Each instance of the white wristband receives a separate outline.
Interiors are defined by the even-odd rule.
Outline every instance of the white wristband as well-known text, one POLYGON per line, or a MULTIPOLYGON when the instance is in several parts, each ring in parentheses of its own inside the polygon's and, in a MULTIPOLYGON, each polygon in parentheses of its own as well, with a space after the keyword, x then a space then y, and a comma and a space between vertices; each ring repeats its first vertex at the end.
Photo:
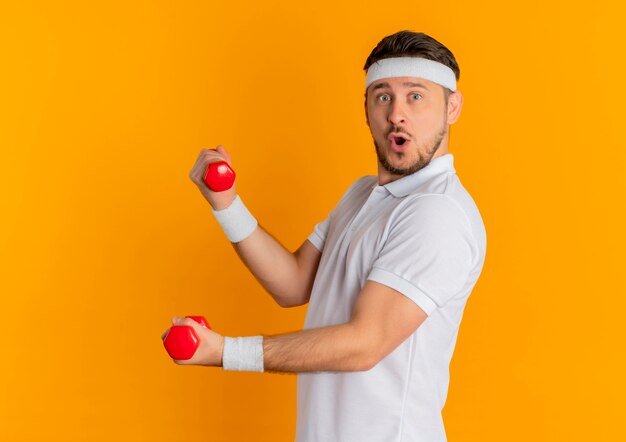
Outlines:
POLYGON ((224 344, 222 360, 223 370, 249 371, 264 372, 263 336, 254 336, 252 337, 237 337, 239 338, 224 337, 224 344))
POLYGON ((234 243, 240 242, 252 234, 258 225, 257 221, 242 202, 238 194, 231 204, 225 209, 217 211, 212 209, 213 213, 221 227, 230 241, 234 243))

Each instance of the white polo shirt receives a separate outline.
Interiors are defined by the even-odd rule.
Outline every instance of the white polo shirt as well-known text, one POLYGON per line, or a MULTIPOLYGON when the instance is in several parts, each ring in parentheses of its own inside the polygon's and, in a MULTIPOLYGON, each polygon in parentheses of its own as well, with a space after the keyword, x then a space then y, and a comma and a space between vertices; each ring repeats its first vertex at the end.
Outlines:
POLYGON ((461 184, 453 166, 453 154, 446 154, 436 158, 420 171, 380 187, 377 176, 364 176, 350 186, 326 220, 316 225, 308 239, 322 254, 309 302, 304 329, 315 328, 348 322, 358 295, 368 279, 387 285, 413 300, 429 316, 416 331, 371 370, 358 372, 319 372, 298 374, 298 400, 296 442, 434 442, 447 441, 441 414, 446 399, 449 382, 449 366, 465 304, 482 270, 486 249, 486 235, 481 216, 472 198, 461 184))

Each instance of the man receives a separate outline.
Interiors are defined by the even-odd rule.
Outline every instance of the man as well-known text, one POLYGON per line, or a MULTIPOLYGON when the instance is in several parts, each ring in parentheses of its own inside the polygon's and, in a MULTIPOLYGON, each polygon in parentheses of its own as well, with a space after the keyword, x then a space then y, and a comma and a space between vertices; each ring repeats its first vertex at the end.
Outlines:
POLYGON ((173 318, 174 325, 191 325, 200 337, 200 346, 192 359, 175 363, 222 366, 226 369, 299 373, 296 442, 332 442, 446 441, 441 412, 446 399, 449 380, 449 365, 466 301, 482 270, 486 248, 486 236, 480 213, 454 171, 452 154, 448 152, 449 128, 460 116, 463 98, 456 86, 460 71, 452 52, 426 34, 405 31, 383 38, 366 61, 365 113, 378 157, 378 176, 364 176, 351 185, 327 219, 318 224, 297 251, 291 253, 261 227, 233 189, 212 193, 201 180, 208 163, 231 158, 223 147, 202 151, 189 175, 213 208, 213 212, 243 262, 281 307, 309 304, 303 331, 276 336, 228 338, 203 328, 190 319, 173 318))

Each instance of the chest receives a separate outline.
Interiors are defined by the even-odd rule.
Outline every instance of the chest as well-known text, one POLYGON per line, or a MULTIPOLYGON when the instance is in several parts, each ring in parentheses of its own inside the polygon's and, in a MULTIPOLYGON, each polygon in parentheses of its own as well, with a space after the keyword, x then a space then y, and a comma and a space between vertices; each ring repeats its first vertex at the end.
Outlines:
POLYGON ((370 192, 359 196, 344 207, 340 208, 329 229, 328 243, 333 245, 331 253, 334 257, 335 265, 342 267, 347 274, 354 274, 357 280, 363 284, 386 239, 390 219, 402 200, 393 196, 382 187, 378 187, 370 192))

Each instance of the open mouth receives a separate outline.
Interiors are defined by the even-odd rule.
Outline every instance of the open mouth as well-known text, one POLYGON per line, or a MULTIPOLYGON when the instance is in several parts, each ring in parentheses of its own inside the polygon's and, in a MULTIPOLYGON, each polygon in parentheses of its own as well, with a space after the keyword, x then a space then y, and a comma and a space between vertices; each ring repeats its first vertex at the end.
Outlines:
POLYGON ((409 142, 409 139, 403 135, 397 134, 398 135, 394 134, 395 135, 390 135, 389 138, 390 144, 394 147, 400 147, 409 142))
POLYGON ((394 137, 395 144, 402 146, 406 141, 407 140, 401 137, 394 137))

